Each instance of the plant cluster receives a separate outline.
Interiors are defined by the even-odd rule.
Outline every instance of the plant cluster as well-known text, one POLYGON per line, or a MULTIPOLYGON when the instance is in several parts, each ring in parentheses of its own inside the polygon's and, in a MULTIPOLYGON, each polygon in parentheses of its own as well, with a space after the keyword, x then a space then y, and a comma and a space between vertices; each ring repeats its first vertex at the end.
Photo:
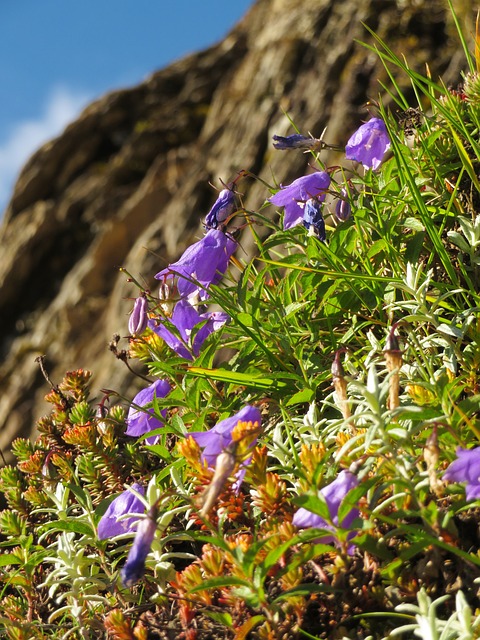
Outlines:
POLYGON ((223 188, 205 220, 205 233, 180 259, 158 271, 159 291, 140 288, 129 321, 129 351, 119 351, 116 338, 110 348, 127 363, 132 357, 144 364, 146 383, 128 406, 110 389, 99 399, 90 397, 90 373, 73 370, 46 395, 53 411, 37 423, 38 440, 17 439, 12 445, 18 463, 0 469, 4 508, 0 515, 0 624, 9 640, 38 638, 185 639, 293 639, 480 638, 480 396, 477 379, 480 362, 480 74, 462 38, 470 69, 456 91, 417 73, 377 38, 374 48, 390 74, 391 86, 383 88, 396 108, 387 111, 381 102, 347 142, 345 167, 324 165, 321 152, 333 145, 299 132, 273 138, 277 152, 310 153, 309 172, 287 185, 265 185, 265 203, 258 212, 245 209, 239 185, 258 178, 244 171, 223 188), (243 253, 241 237, 252 233, 257 248, 254 257, 243 253), (412 95, 402 94, 396 78, 403 73, 411 79, 412 95))

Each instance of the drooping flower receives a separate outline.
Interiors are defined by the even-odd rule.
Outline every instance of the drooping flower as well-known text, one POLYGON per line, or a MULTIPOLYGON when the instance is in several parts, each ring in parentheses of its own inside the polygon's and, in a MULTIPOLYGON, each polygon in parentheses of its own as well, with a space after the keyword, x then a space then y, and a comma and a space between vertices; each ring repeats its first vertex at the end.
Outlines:
MULTIPOLYGON (((109 538, 132 531, 134 524, 138 519, 134 517, 122 519, 118 518, 127 514, 132 514, 136 513, 141 514, 145 512, 145 507, 142 501, 129 489, 119 495, 111 502, 98 524, 98 538, 101 540, 109 538)), ((144 489, 139 483, 134 483, 131 488, 143 496, 144 494, 144 489)))
MULTIPOLYGON (((139 437, 155 429, 163 427, 163 422, 155 416, 153 408, 143 409, 138 409, 131 405, 126 419, 127 429, 125 433, 130 436, 139 437)), ((170 392, 171 388, 170 384, 165 380, 158 380, 145 389, 141 390, 134 398, 132 404, 140 407, 144 407, 153 401, 153 397, 163 398, 170 392)), ((157 436, 153 436, 145 439, 148 444, 153 444, 157 441, 157 436)), ((160 414, 164 417, 166 414, 166 410, 162 410, 160 414)))
POLYGON ((281 185, 281 189, 273 196, 269 198, 269 201, 276 206, 284 207, 284 229, 288 229, 298 224, 302 224, 304 211, 304 203, 311 198, 317 198, 318 202, 323 202, 331 180, 329 174, 323 171, 314 173, 297 179, 289 185, 285 186, 281 185))
POLYGON ((149 327, 167 343, 179 356, 189 360, 193 359, 192 354, 198 356, 202 345, 208 336, 219 329, 229 321, 230 317, 224 312, 208 312, 200 314, 187 300, 183 299, 176 304, 170 321, 178 330, 180 337, 177 335, 166 326, 163 319, 149 320, 149 327), (205 323, 195 333, 193 329, 202 323, 205 323))
POLYGON ((121 571, 122 582, 125 587, 130 587, 144 575, 145 569, 145 561, 151 549, 157 526, 157 507, 154 505, 149 511, 146 517, 139 521, 134 541, 128 555, 126 563, 121 571))
POLYGON ((308 229, 309 235, 314 235, 324 243, 326 240, 326 235, 325 224, 322 213, 323 204, 316 199, 318 198, 311 198, 305 203, 303 221, 304 226, 308 229))
POLYGON ((335 214, 338 219, 342 221, 348 220, 351 216, 351 207, 350 203, 348 199, 348 194, 347 190, 344 186, 341 190, 340 198, 338 197, 335 209, 335 214))
POLYGON ((129 331, 132 336, 137 336, 142 334, 146 329, 148 321, 148 302, 144 296, 136 298, 132 312, 130 315, 128 325, 129 331))
POLYGON ((207 228, 216 229, 220 225, 227 220, 230 215, 235 211, 235 193, 229 188, 221 190, 216 201, 207 215, 205 219, 205 225, 207 228))
MULTIPOLYGON (((320 493, 326 502, 333 525, 326 521, 319 515, 313 513, 304 508, 299 508, 295 514, 293 520, 293 524, 300 528, 307 528, 312 527, 324 529, 331 531, 335 534, 335 527, 348 528, 359 515, 358 509, 351 509, 341 522, 338 521, 338 511, 341 504, 347 494, 359 484, 359 480, 355 474, 348 470, 342 470, 336 479, 331 483, 320 490, 320 493)), ((328 543, 337 543, 338 541, 335 535, 320 537, 319 542, 328 543)))
POLYGON ((274 144, 273 144, 274 148, 278 150, 301 149, 311 150, 320 148, 320 149, 327 145, 321 140, 310 136, 305 136, 301 134, 293 134, 285 137, 277 135, 273 135, 274 144))
POLYGON ((468 501, 478 499, 480 499, 480 447, 472 449, 465 449, 458 447, 456 452, 457 458, 448 467, 443 475, 444 480, 456 482, 466 482, 466 497, 468 501))
POLYGON ((367 122, 360 126, 358 130, 351 136, 346 146, 346 158, 352 160, 362 163, 365 169, 373 168, 377 169, 381 162, 387 150, 390 148, 391 144, 385 124, 383 120, 379 118, 372 118, 367 122))
POLYGON ((188 247, 180 259, 155 275, 156 280, 169 280, 178 277, 177 286, 178 292, 181 298, 197 297, 201 300, 208 299, 207 289, 212 284, 218 283, 226 271, 230 258, 237 247, 237 243, 221 231, 216 229, 210 229, 201 240, 188 247))
POLYGON ((202 460, 206 462, 210 468, 214 469, 216 464, 217 456, 225 450, 232 444, 233 438, 233 430, 241 423, 249 423, 260 426, 261 422, 261 415, 259 409, 251 405, 247 405, 234 415, 219 422, 210 430, 203 432, 192 432, 190 434, 202 449, 203 447, 202 460))
POLYGON ((233 486, 235 491, 238 492, 245 476, 246 468, 251 460, 249 452, 256 444, 261 423, 261 413, 257 408, 247 404, 243 409, 234 415, 219 422, 211 429, 205 432, 193 432, 189 434, 203 450, 201 458, 211 469, 217 470, 217 462, 221 454, 234 454, 242 463, 236 474, 236 480, 233 486))

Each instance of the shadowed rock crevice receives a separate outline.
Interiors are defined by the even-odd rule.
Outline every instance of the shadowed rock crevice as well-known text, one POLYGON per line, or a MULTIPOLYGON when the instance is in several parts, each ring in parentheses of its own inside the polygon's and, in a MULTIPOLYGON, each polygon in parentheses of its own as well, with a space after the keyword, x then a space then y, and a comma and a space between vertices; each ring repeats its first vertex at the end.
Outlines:
MULTIPOLYGON (((388 0, 259 0, 221 43, 181 60, 156 73, 136 87, 114 92, 92 103, 64 133, 34 154, 20 174, 0 231, 0 354, 0 447, 7 454, 12 437, 30 431, 35 417, 47 411, 43 398, 48 389, 33 358, 45 352, 52 379, 57 382, 66 370, 82 367, 94 370, 93 389, 109 387, 130 398, 139 384, 106 348, 114 331, 126 336, 128 317, 136 291, 117 270, 122 265, 155 290, 153 275, 172 261, 202 233, 202 221, 216 197, 221 185, 235 178, 241 169, 250 170, 268 183, 290 181, 307 170, 308 156, 274 151, 270 136, 293 133, 287 114, 303 132, 319 136, 326 126, 325 141, 343 145, 360 122, 369 117, 365 102, 376 98, 389 77, 376 55, 354 41, 373 42, 361 21, 374 28, 396 53, 405 55, 411 66, 423 72, 428 61, 434 78, 444 73, 446 83, 457 84, 465 63, 447 9, 437 0, 415 2, 388 0)), ((248 210, 259 207, 268 195, 263 184, 254 180, 242 180, 238 186, 248 210)), ((343 154, 323 155, 325 163, 339 163, 343 154)), ((470 3, 461 3, 461 14, 472 18, 470 3)), ((411 92, 405 78, 401 89, 411 92)), ((464 33, 474 32, 471 23, 464 33)))

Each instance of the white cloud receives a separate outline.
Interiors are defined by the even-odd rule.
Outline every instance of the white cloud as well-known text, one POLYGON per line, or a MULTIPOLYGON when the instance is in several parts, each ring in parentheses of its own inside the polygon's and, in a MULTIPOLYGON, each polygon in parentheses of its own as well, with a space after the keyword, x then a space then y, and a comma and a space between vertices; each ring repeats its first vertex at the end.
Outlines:
POLYGON ((48 140, 60 134, 67 125, 78 116, 82 108, 90 101, 92 97, 83 93, 75 92, 65 87, 56 87, 51 92, 46 102, 43 112, 38 118, 19 122, 14 126, 9 136, 0 147, 0 217, 12 194, 13 186, 20 170, 32 153, 48 140))

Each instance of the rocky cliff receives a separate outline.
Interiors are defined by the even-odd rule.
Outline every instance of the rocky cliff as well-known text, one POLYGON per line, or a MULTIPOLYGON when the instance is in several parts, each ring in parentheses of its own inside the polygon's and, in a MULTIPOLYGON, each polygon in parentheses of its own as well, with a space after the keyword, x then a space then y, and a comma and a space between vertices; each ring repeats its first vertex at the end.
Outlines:
MULTIPOLYGON (((0 447, 7 457, 11 438, 31 432, 35 418, 48 410, 42 398, 48 389, 34 358, 43 353, 52 378, 57 382, 65 370, 82 367, 94 370, 94 390, 107 386, 131 397, 135 379, 106 347, 115 331, 124 336, 135 290, 118 270, 121 265, 153 286, 152 275, 174 259, 194 239, 202 219, 217 196, 209 181, 221 187, 220 179, 228 181, 244 168, 271 183, 273 174, 280 182, 299 176, 306 166, 307 156, 273 151, 270 135, 292 133, 285 111, 303 131, 319 136, 327 126, 326 140, 342 144, 367 114, 364 104, 367 98, 375 99, 388 77, 377 57, 354 40, 371 41, 361 22, 366 23, 421 72, 427 61, 434 76, 441 73, 447 83, 457 84, 464 62, 449 13, 439 0, 259 0, 220 44, 181 60, 156 73, 139 86, 111 93, 90 105, 66 131, 36 152, 20 174, 0 231, 0 447)), ((239 183, 247 209, 260 205, 266 189, 251 179, 239 183)), ((467 2, 460 2, 463 13, 468 18, 467 2)))

